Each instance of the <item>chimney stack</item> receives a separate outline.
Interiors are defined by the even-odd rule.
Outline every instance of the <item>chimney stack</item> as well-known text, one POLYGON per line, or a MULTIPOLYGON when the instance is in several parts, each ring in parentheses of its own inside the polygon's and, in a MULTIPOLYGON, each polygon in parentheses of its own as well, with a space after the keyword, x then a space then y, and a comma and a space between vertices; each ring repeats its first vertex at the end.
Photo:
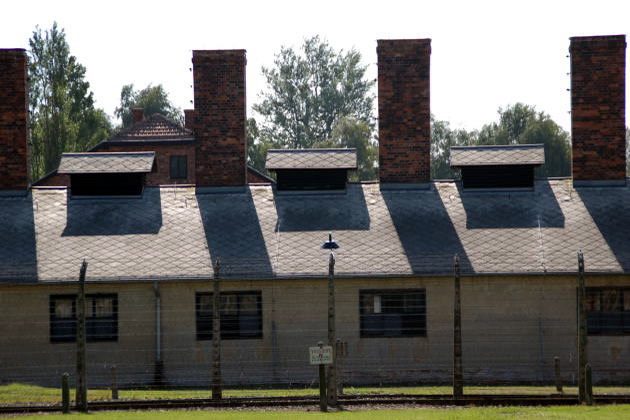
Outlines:
POLYGON ((403 40, 377 40, 378 72, 379 156, 379 175, 382 188, 404 188, 414 184, 428 187, 430 179, 430 65, 431 39, 407 39, 403 40))
POLYGON ((28 128, 28 101, 27 78, 27 57, 24 49, 0 49, 0 193, 11 191, 25 191, 29 185, 28 128))
POLYGON ((572 161, 573 183, 577 186, 600 185, 626 185, 625 127, 625 53, 626 47, 625 34, 614 36, 570 37, 571 71, 571 101, 572 161))
POLYGON ((240 187, 246 185, 246 162, 247 150, 245 130, 246 122, 246 50, 194 50, 193 55, 193 67, 195 118, 194 128, 195 138, 195 166, 197 187, 240 187))
POLYGON ((144 109, 142 108, 133 108, 132 111, 133 120, 133 124, 136 124, 144 120, 144 109))
POLYGON ((194 124, 195 110, 193 109, 185 109, 184 112, 184 119, 185 117, 184 124, 185 128, 194 132, 194 124))

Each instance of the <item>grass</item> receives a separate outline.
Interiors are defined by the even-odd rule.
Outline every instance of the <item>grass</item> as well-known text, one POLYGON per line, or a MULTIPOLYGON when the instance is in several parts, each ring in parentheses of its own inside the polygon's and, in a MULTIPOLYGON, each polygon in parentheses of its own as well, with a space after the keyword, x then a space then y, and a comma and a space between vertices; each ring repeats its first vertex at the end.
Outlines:
POLYGON ((176 418, 187 420, 207 419, 228 420, 272 419, 279 420, 308 419, 308 420, 329 419, 405 420, 410 419, 461 419, 465 420, 496 419, 570 419, 621 419, 630 417, 630 405, 590 407, 579 406, 565 407, 501 407, 445 409, 423 408, 411 410, 379 410, 351 411, 327 413, 296 411, 156 411, 134 412, 103 412, 86 414, 54 415, 45 415, 22 417, 26 419, 66 420, 74 419, 105 420, 147 419, 158 420, 176 418))
MULTIPOLYGON (((0 405, 17 404, 60 403, 61 395, 60 389, 15 383, 7 385, 0 386, 0 405)), ((210 389, 140 390, 119 390, 120 399, 158 399, 181 398, 208 398, 212 395, 210 389)), ((421 387, 346 387, 344 391, 348 395, 367 394, 421 394, 428 395, 451 394, 452 388, 444 386, 425 386, 421 387)), ((555 387, 547 386, 528 386, 494 387, 471 386, 464 389, 464 393, 469 395, 482 394, 491 394, 548 395, 556 393, 555 387)), ((313 396, 318 395, 318 389, 310 388, 292 389, 249 389, 237 390, 227 389, 223 391, 224 397, 263 397, 286 396, 313 396)), ((630 394, 630 387, 594 387, 594 394, 630 394)), ((106 389, 91 389, 88 393, 88 400, 109 400, 112 393, 106 389)), ((565 394, 576 394, 578 390, 574 387, 565 387, 565 394)), ((74 400, 74 390, 71 390, 70 397, 74 400)))

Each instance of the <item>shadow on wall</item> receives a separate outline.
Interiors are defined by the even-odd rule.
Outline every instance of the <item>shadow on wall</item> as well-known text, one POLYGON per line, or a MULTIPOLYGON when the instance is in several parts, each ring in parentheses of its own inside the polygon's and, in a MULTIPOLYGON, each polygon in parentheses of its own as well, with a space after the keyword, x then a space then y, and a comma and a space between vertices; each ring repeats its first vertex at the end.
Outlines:
POLYGON ((4 281, 26 283, 36 283, 38 277, 33 202, 31 192, 27 195, 22 197, 6 197, 0 198, 0 264, 0 282, 4 281))
POLYGON ((458 192, 466 214, 466 229, 496 229, 519 228, 563 228, 565 224, 565 218, 548 181, 542 180, 536 182, 536 187, 534 191, 515 191, 511 192, 505 191, 501 192, 483 191, 467 191, 462 189, 461 181, 457 183, 458 192))
POLYGON ((289 193, 276 194, 274 198, 278 220, 276 231, 283 232, 322 231, 370 230, 370 219, 365 200, 363 189, 360 184, 350 184, 344 193, 317 194, 308 192, 295 194, 289 193))
POLYGON ((452 275, 454 254, 459 255, 461 274, 473 273, 472 266, 460 241, 454 226, 438 192, 431 190, 408 190, 406 191, 382 191, 382 195, 390 214, 397 233, 414 274, 437 274, 452 275))
POLYGON ((273 276, 273 271, 251 193, 248 189, 245 193, 211 193, 197 194, 197 199, 210 255, 214 265, 220 256, 220 277, 252 278, 252 276, 264 278, 269 278, 273 276))
POLYGON ((83 236, 116 235, 158 234, 162 226, 162 216, 160 188, 145 188, 142 196, 130 198, 125 197, 81 198, 67 198, 67 224, 61 236, 83 236))
MULTIPOLYGON (((590 187, 576 188, 576 191, 590 215, 624 272, 630 271, 630 187, 590 187)), ((597 255, 585 255, 586 267, 588 271, 589 258, 597 258, 597 255)))

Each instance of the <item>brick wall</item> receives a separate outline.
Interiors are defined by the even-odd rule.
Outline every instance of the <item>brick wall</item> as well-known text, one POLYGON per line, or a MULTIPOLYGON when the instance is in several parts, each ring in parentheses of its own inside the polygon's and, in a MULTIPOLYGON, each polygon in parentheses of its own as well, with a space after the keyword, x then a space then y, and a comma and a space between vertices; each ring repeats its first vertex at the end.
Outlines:
POLYGON ((98 149, 92 151, 104 152, 109 151, 113 152, 152 151, 156 152, 156 157, 157 171, 149 174, 146 178, 146 185, 152 186, 178 184, 195 184, 195 143, 188 144, 156 145, 149 144, 145 145, 110 145, 105 142, 98 149), (187 179, 170 179, 170 156, 183 155, 187 156, 187 163, 188 175, 187 179))
POLYGON ((185 109, 184 112, 184 116, 185 120, 184 124, 185 128, 194 132, 194 126, 195 110, 193 109, 185 109))
POLYGON ((430 181, 430 65, 431 39, 414 39, 412 40, 379 40, 377 44, 378 66, 379 156, 379 175, 381 183, 425 183, 430 181))
POLYGON ((246 157, 247 151, 245 130, 246 116, 246 83, 245 78, 246 54, 245 50, 194 50, 193 56, 194 98, 195 111, 196 165, 196 182, 198 187, 219 186, 244 186, 246 182, 246 157))
POLYGON ((28 188, 29 180, 29 158, 27 146, 28 134, 28 116, 27 103, 28 99, 27 82, 27 61, 25 49, 0 49, 0 190, 24 190, 28 188))
POLYGON ((613 36, 573 37, 570 44, 571 62, 571 82, 573 173, 574 182, 587 181, 610 181, 625 182, 626 172, 625 147, 625 52, 626 48, 625 35, 613 36))

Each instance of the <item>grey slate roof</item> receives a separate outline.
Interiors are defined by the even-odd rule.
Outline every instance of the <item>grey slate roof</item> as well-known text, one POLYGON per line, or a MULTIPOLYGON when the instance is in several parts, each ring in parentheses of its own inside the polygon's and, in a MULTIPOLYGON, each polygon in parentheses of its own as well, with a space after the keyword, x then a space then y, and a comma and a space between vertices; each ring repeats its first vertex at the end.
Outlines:
POLYGON ((89 152, 83 153, 63 153, 58 170, 58 174, 77 174, 100 173, 150 173, 153 166, 155 156, 155 152, 109 152, 105 153, 89 152))
POLYGON ((522 145, 503 145, 481 146, 453 146, 450 150, 450 167, 473 166, 506 165, 541 165, 545 163, 544 148, 544 144, 524 144, 522 145))
POLYGON ((357 160, 356 149, 352 148, 346 149, 271 149, 267 151, 266 165, 266 169, 270 170, 293 169, 357 169, 357 160))
POLYGON ((341 248, 336 251, 336 273, 340 276, 452 275, 453 254, 459 254, 463 275, 481 275, 495 273, 575 273, 577 265, 576 252, 584 251, 587 272, 630 273, 630 187, 594 187, 575 189, 570 179, 538 181, 534 191, 506 192, 462 192, 459 183, 435 182, 430 190, 380 190, 379 184, 350 184, 345 194, 316 194, 276 195, 271 186, 250 186, 243 192, 220 192, 196 194, 194 188, 146 187, 142 198, 68 199, 65 189, 35 189, 26 197, 0 197, 0 282, 21 282, 76 281, 82 259, 88 260, 88 281, 195 279, 207 279, 213 277, 212 262, 220 257, 220 276, 230 279, 286 278, 326 276, 328 254, 319 248, 331 232, 341 248))

